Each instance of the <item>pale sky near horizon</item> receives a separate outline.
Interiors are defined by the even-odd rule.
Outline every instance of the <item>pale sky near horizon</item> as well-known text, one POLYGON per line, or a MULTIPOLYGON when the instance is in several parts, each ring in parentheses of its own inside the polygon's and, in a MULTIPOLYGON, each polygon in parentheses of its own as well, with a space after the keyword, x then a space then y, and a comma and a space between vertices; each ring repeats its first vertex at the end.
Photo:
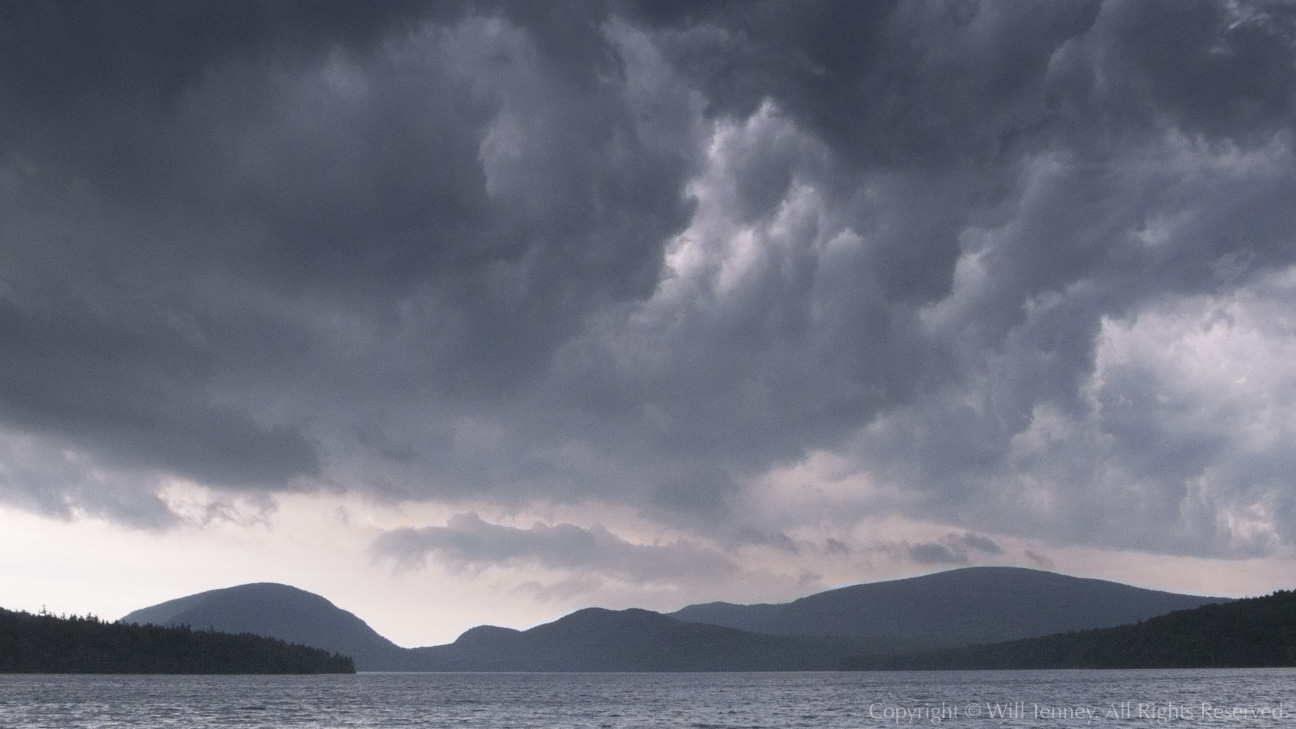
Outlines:
POLYGON ((162 600, 252 581, 282 581, 323 595, 403 645, 439 644, 480 623, 525 627, 587 605, 671 610, 701 600, 782 601, 837 585, 977 564, 1015 564, 1202 594, 1251 595, 1296 585, 1296 8, 1287 2, 1179 0, 779 2, 230 2, 118 3, 65 1, 0 6, 0 607, 117 616, 162 600))

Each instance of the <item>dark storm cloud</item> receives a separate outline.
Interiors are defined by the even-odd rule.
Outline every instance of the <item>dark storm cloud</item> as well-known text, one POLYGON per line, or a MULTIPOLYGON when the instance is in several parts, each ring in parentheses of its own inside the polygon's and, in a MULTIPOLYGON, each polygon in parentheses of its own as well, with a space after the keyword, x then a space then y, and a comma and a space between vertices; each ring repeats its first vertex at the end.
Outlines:
MULTIPOLYGON (((8 4, 0 18, 0 418, 11 439, 37 439, 44 455, 4 471, 3 499, 56 514, 79 509, 160 525, 154 489, 166 476, 260 492, 317 486, 399 499, 486 499, 509 504, 611 502, 721 542, 795 552, 799 516, 758 513, 748 486, 820 449, 836 454, 880 489, 822 509, 845 521, 896 510, 977 531, 912 548, 929 563, 1003 551, 983 533, 1014 533, 1060 542, 1204 554, 1263 553, 1292 543, 1286 412, 1296 411, 1278 367, 1292 337, 1275 313, 1291 294, 1296 15, 1287 4, 1189 2, 952 2, 300 4, 8 4), (67 450, 104 486, 57 486, 67 450), (1209 375, 1186 366, 1233 348, 1257 353, 1209 375)), ((380 544, 473 566, 519 558, 577 571, 547 533, 483 525, 392 533, 380 544)), ((584 530, 590 550, 630 548, 584 530)))
POLYGON ((133 330, 83 307, 71 306, 65 311, 47 309, 37 314, 6 302, 0 304, 0 397, 14 420, 33 431, 55 433, 75 444, 85 444, 105 463, 147 468, 153 465, 202 482, 239 487, 278 484, 294 476, 318 476, 318 463, 312 447, 297 432, 282 426, 262 427, 241 412, 202 401, 196 393, 208 367, 202 348, 177 339, 167 328, 136 321, 133 330))
POLYGON ((91 460, 45 444, 40 438, 5 432, 0 451, 4 466, 0 471, 0 500, 31 511, 60 519, 71 519, 83 516, 100 517, 142 529, 157 529, 174 525, 178 520, 168 505, 147 487, 155 484, 134 479, 108 478, 91 460))
POLYGON ((1101 3, 1091 0, 1071 3, 1026 2, 1011 6, 974 2, 830 2, 685 5, 676 14, 651 9, 645 14, 666 32, 665 45, 674 60, 704 87, 711 113, 746 118, 768 99, 835 149, 852 166, 957 164, 965 160, 988 161, 1002 152, 1013 136, 1041 120, 1047 112, 1041 97, 1050 59, 1062 44, 1090 29, 1101 3))
POLYGON ((1002 554, 1002 548, 1000 544, 992 539, 984 536, 970 533, 966 533, 960 536, 951 535, 950 540, 957 546, 968 550, 980 552, 989 555, 997 555, 1002 554))
POLYGON ((985 536, 971 533, 958 534, 952 533, 938 541, 910 545, 906 551, 909 558, 915 562, 941 564, 967 564, 970 560, 970 553, 976 553, 992 557, 1001 555, 1004 551, 999 543, 985 536))
POLYGON ((767 533, 751 527, 742 527, 733 541, 738 544, 747 545, 753 545, 771 547, 794 555, 799 553, 801 549, 794 540, 782 533, 767 533))
POLYGON ((546 525, 537 524, 528 529, 486 523, 475 512, 452 516, 444 527, 403 528, 385 532, 373 544, 375 555, 393 559, 400 565, 420 564, 431 555, 443 563, 459 569, 471 568, 482 569, 497 565, 531 565, 543 568, 602 576, 638 584, 665 583, 703 583, 726 577, 737 571, 737 565, 720 553, 688 542, 674 542, 666 544, 634 544, 599 526, 584 528, 569 524, 546 525))
POLYGON ((1023 553, 1030 561, 1030 562, 1038 567, 1045 569, 1052 569, 1054 566, 1053 562, 1047 558, 1028 550, 1023 553))
POLYGON ((908 552, 910 559, 922 563, 949 564, 965 564, 967 560, 966 554, 957 553, 944 544, 936 543, 922 543, 909 547, 908 552))
POLYGON ((496 397, 530 378, 591 307, 649 294, 658 277, 662 240, 685 224, 690 207, 681 190, 686 161, 677 150, 641 136, 619 85, 598 75, 618 70, 594 19, 569 27, 566 18, 522 9, 445 12, 440 5, 386 6, 377 14, 348 3, 316 6, 179 4, 161 6, 76 4, 5 7, 5 30, 23 42, 5 46, 0 93, 15 112, 5 126, 5 324, 23 335, 7 339, 4 415, 12 423, 95 451, 108 463, 149 466, 216 485, 284 486, 295 477, 320 475, 314 446, 295 432, 326 400, 358 394, 328 390, 340 379, 361 392, 397 371, 378 398, 405 399, 398 388, 408 387, 450 398, 496 397), (352 343, 399 350, 404 360, 388 368, 381 351, 340 351, 352 343), (522 30, 508 20, 515 14, 535 25, 522 30))

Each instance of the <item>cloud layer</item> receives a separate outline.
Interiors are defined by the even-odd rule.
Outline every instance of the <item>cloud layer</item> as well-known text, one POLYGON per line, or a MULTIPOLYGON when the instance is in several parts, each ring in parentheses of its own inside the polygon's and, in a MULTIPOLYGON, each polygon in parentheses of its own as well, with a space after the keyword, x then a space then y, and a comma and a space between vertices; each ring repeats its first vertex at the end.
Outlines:
POLYGON ((663 544, 634 544, 612 533, 602 526, 584 528, 570 524, 549 525, 538 523, 529 528, 517 528, 488 523, 475 513, 467 512, 452 516, 445 526, 397 529, 386 532, 373 543, 376 556, 390 558, 403 567, 419 566, 431 555, 454 568, 483 570, 490 567, 519 565, 612 579, 635 585, 669 584, 698 585, 727 579, 738 571, 737 564, 720 553, 686 541, 663 544))
POLYGON ((10 4, 0 13, 0 357, 0 500, 64 518, 88 514, 155 529, 183 518, 157 496, 175 479, 254 498, 290 491, 349 491, 392 502, 608 505, 690 537, 667 546, 640 544, 593 525, 497 526, 465 513, 442 524, 387 532, 375 549, 402 560, 431 556, 455 568, 522 562, 633 583, 738 569, 732 549, 758 542, 794 554, 808 529, 895 514, 952 526, 963 536, 911 546, 915 562, 952 563, 1000 552, 981 532, 1072 545, 1221 557, 1289 553, 1295 540, 1291 303, 1296 297, 1296 15, 1285 3, 1147 2, 599 3, 577 2, 283 6, 195 3, 132 8, 76 3, 10 4), (771 477, 825 452, 864 488, 779 511, 761 506, 771 477))

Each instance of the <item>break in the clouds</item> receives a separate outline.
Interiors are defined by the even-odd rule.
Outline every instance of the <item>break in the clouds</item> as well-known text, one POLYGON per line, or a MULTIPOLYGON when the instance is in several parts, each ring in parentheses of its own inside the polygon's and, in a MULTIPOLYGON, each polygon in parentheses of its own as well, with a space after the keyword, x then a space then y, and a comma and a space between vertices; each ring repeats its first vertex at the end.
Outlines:
POLYGON ((990 533, 1056 544, 1221 557, 1289 553, 1295 541, 1296 381, 1291 374, 1296 293, 1296 10, 1282 2, 569 2, 550 3, 12 3, 0 6, 0 484, 0 499, 22 510, 161 528, 186 518, 166 499, 170 483, 197 484, 214 494, 271 500, 277 492, 352 492, 391 502, 490 503, 510 511, 557 504, 626 509, 691 539, 664 546, 635 543, 591 523, 511 528, 469 516, 387 532, 374 548, 399 560, 435 559, 458 568, 520 561, 636 582, 663 579, 686 562, 724 573, 745 545, 846 554, 869 545, 842 542, 854 523, 898 513, 965 534, 911 547, 914 562, 952 563, 1002 554, 990 533), (776 478, 827 453, 847 491, 824 492, 776 478), (826 523, 839 527, 819 549, 798 535, 826 523))

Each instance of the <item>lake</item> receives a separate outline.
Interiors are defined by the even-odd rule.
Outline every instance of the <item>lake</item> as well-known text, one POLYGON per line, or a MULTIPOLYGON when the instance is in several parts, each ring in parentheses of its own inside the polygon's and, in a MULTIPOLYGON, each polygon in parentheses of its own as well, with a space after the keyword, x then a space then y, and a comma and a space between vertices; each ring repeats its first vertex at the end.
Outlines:
POLYGON ((1296 669, 1223 669, 1213 670, 635 674, 368 674, 315 676, 190 676, 0 675, 0 727, 20 729, 285 728, 450 727, 520 729, 529 727, 650 728, 845 728, 932 725, 967 727, 1177 726, 1256 727, 1296 726, 1296 669))

